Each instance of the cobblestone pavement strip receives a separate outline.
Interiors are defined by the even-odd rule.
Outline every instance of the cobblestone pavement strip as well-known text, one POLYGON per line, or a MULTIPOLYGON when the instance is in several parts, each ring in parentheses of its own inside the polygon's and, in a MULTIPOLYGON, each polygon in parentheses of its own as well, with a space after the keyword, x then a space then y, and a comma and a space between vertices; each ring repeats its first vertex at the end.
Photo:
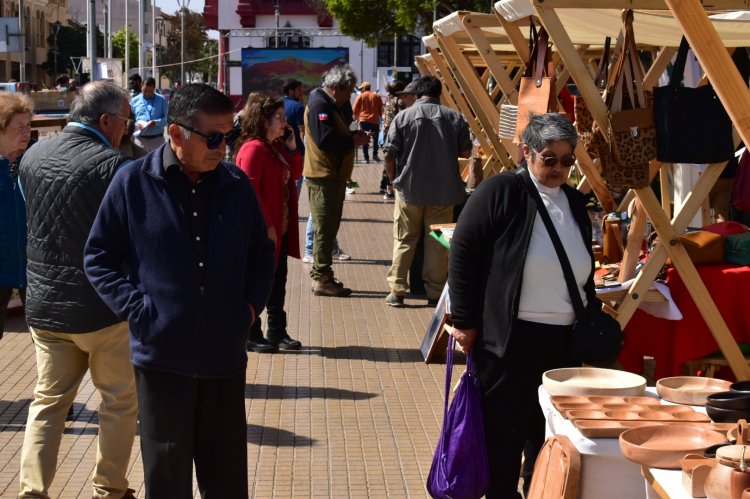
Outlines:
MULTIPOLYGON (((248 469, 251 498, 314 497, 426 497, 425 484, 442 419, 443 365, 425 365, 418 348, 432 313, 424 297, 406 296, 406 307, 397 310, 384 304, 388 289, 385 279, 390 263, 392 247, 392 202, 385 202, 378 192, 382 164, 356 164, 353 177, 361 184, 356 193, 348 195, 338 241, 353 260, 334 264, 336 276, 355 291, 350 298, 315 297, 310 291, 309 265, 290 258, 287 289, 288 333, 303 343, 301 352, 249 355, 246 390, 248 469)), ((28 406, 36 380, 34 349, 23 317, 8 319, 9 331, 0 342, 0 498, 13 498, 18 492, 19 461, 28 406)), ((75 418, 67 423, 60 448, 57 475, 49 495, 54 498, 91 497, 90 481, 96 452, 97 412, 100 398, 87 374, 74 403, 75 418)), ((135 439, 128 478, 138 497, 145 497, 138 438, 135 439)), ((304 240, 307 209, 306 190, 301 195, 299 230, 304 240)))

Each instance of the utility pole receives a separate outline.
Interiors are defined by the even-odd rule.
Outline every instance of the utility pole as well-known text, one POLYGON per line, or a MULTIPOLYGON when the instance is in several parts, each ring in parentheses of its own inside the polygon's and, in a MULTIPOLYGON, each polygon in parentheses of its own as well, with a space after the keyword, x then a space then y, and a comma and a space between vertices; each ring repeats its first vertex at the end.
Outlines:
POLYGON ((145 27, 145 4, 146 0, 139 0, 138 32, 138 48, 139 70, 139 74, 144 77, 145 60, 144 53, 145 27))
POLYGON ((276 0, 274 4, 275 10, 275 48, 279 48, 279 37, 280 17, 279 2, 276 0))
POLYGON ((108 59, 113 57, 112 32, 112 9, 111 0, 106 0, 107 4, 107 13, 106 17, 107 33, 107 37, 105 38, 106 48, 107 46, 106 52, 108 59))
POLYGON ((130 78, 129 77, 129 61, 130 55, 129 32, 129 26, 128 5, 130 0, 125 0, 125 17, 124 21, 125 47, 125 69, 126 79, 130 78))
POLYGON ((103 19, 103 37, 104 41, 103 54, 105 58, 109 58, 108 45, 108 40, 111 36, 109 32, 108 17, 109 19, 108 1, 105 1, 103 5, 104 12, 103 19))
POLYGON ((21 83, 26 83, 26 36, 25 11, 24 0, 19 0, 19 7, 18 18, 20 35, 20 50, 21 48, 19 71, 19 79, 21 83))
MULTIPOLYGON (((156 20, 155 10, 156 10, 155 0, 151 0, 151 13, 152 41, 152 77, 156 78, 156 20)), ((157 81, 156 88, 160 88, 159 82, 157 81)))
POLYGON ((88 5, 88 24, 87 28, 88 34, 88 56, 90 63, 90 81, 94 81, 98 79, 97 62, 97 44, 96 35, 97 31, 96 18, 96 0, 89 0, 88 5))
POLYGON ((177 0, 178 6, 180 7, 181 23, 181 47, 180 66, 180 70, 181 74, 180 78, 183 84, 188 83, 187 79, 185 77, 185 69, 184 65, 185 53, 185 12, 189 6, 191 0, 177 0))

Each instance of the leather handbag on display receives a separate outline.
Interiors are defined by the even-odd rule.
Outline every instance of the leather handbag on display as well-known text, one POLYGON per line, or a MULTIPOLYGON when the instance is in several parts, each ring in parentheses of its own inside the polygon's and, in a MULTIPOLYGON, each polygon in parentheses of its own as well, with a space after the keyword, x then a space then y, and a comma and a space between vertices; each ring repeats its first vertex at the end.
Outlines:
POLYGON ((735 150, 733 141, 731 120, 710 83, 696 88, 683 87, 682 83, 689 47, 687 40, 683 36, 674 64, 669 84, 654 89, 654 114, 657 142, 657 153, 656 158, 660 161, 672 163, 718 163, 730 160, 735 150))
POLYGON ((607 96, 610 112, 610 120, 608 134, 609 143, 616 165, 604 164, 607 183, 614 187, 639 188, 649 185, 649 162, 656 157, 656 133, 653 114, 653 104, 643 88, 644 71, 639 59, 633 31, 633 11, 629 9, 623 12, 623 27, 624 37, 621 51, 614 69, 614 88, 608 90, 607 96))
MULTIPOLYGON (((703 230, 696 230, 698 231, 688 232, 680 237, 680 241, 694 264, 715 264, 724 262, 725 246, 725 235, 719 234, 703 230)), ((666 264, 671 266, 672 260, 668 258, 666 264)))
POLYGON ((427 481, 427 489, 431 497, 443 499, 479 499, 486 493, 490 483, 490 471, 484 432, 482 404, 478 377, 474 371, 472 351, 467 354, 466 363, 466 370, 461 379, 449 408, 448 400, 450 398, 455 339, 451 334, 448 345, 446 367, 446 376, 443 425, 427 481))
POLYGON ((521 80, 519 90, 516 129, 516 134, 514 138, 514 143, 520 143, 520 136, 528 124, 531 114, 545 114, 550 111, 557 111, 557 104, 556 85, 549 41, 549 37, 543 26, 538 33, 532 20, 530 38, 530 54, 524 75, 521 80))
POLYGON ((725 236, 725 251, 724 258, 726 262, 738 265, 750 265, 750 232, 739 233, 725 236))
MULTIPOLYGON (((599 159, 601 163, 606 160, 609 148, 606 139, 599 128, 595 123, 593 116, 588 108, 583 97, 579 95, 574 98, 574 115, 575 119, 574 126, 583 145, 592 159, 599 159)), ((603 90, 607 88, 608 80, 608 71, 610 56, 610 51, 611 37, 606 37, 595 80, 595 84, 598 89, 603 90)))

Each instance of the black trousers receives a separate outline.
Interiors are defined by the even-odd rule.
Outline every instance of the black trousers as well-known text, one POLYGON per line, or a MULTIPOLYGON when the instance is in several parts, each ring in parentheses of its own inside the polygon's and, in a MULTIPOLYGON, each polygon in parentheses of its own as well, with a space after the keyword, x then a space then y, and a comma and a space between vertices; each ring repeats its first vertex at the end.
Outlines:
MULTIPOLYGON (((8 305, 12 295, 13 288, 0 287, 0 338, 2 338, 4 331, 4 326, 6 315, 8 305)), ((22 302, 25 306, 26 287, 21 288, 17 288, 22 302)))
MULTIPOLYGON (((273 286, 266 306, 267 318, 267 336, 270 341, 278 342, 286 336, 287 332, 287 315, 284 309, 285 303, 287 275, 288 275, 288 237, 284 234, 281 243, 279 260, 275 272, 273 286)), ((262 325, 262 321, 259 315, 251 326, 250 335, 251 341, 259 339, 263 336, 262 325)))
MULTIPOLYGON (((373 151, 373 156, 376 157, 378 156, 378 143, 379 125, 365 122, 360 122, 359 127, 361 130, 373 132, 372 133, 371 139, 373 151)), ((369 161, 369 145, 365 143, 362 147, 364 158, 367 161, 369 161)))
POLYGON ((139 408, 139 426, 146 493, 146 499, 192 499, 192 465, 194 460, 199 490, 203 499, 234 498, 248 498, 247 441, 247 429, 244 400, 245 384, 245 372, 227 378, 215 379, 199 379, 135 367, 135 377, 139 408))
POLYGON ((538 401, 538 388, 542 381, 542 375, 546 370, 578 365, 568 354, 572 326, 557 326, 516 320, 505 357, 501 358, 481 348, 475 349, 475 361, 483 396, 485 434, 490 464, 491 484, 486 499, 520 499, 521 495, 517 492, 522 452, 525 458, 523 473, 525 490, 529 487, 536 457, 544 442, 545 419, 538 401))

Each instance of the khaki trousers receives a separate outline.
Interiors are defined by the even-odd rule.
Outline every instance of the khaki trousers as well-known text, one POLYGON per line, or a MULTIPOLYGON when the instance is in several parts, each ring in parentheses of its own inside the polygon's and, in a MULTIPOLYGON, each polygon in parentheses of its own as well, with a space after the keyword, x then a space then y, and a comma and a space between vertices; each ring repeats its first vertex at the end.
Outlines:
MULTIPOLYGON (((401 197, 397 190, 394 211, 393 234, 394 240, 392 265, 388 273, 387 281, 393 293, 397 295, 404 295, 408 290, 408 275, 423 227, 425 235, 430 232, 430 224, 452 223, 454 206, 431 206, 408 204, 401 197)), ((422 275, 428 298, 433 299, 439 298, 447 279, 448 267, 448 250, 434 238, 426 236, 424 244, 424 261, 422 275)))
POLYGON ((93 495, 97 498, 121 498, 127 491, 126 475, 135 434, 137 413, 137 402, 133 368, 130 362, 129 334, 127 322, 122 322, 94 332, 79 334, 56 333, 29 327, 36 350, 38 378, 28 416, 21 458, 20 483, 20 498, 48 498, 48 492, 56 472, 58 454, 68 410, 73 402, 84 374, 90 369, 92 382, 101 394, 102 402, 98 409, 99 431, 96 461, 93 477, 93 495))

